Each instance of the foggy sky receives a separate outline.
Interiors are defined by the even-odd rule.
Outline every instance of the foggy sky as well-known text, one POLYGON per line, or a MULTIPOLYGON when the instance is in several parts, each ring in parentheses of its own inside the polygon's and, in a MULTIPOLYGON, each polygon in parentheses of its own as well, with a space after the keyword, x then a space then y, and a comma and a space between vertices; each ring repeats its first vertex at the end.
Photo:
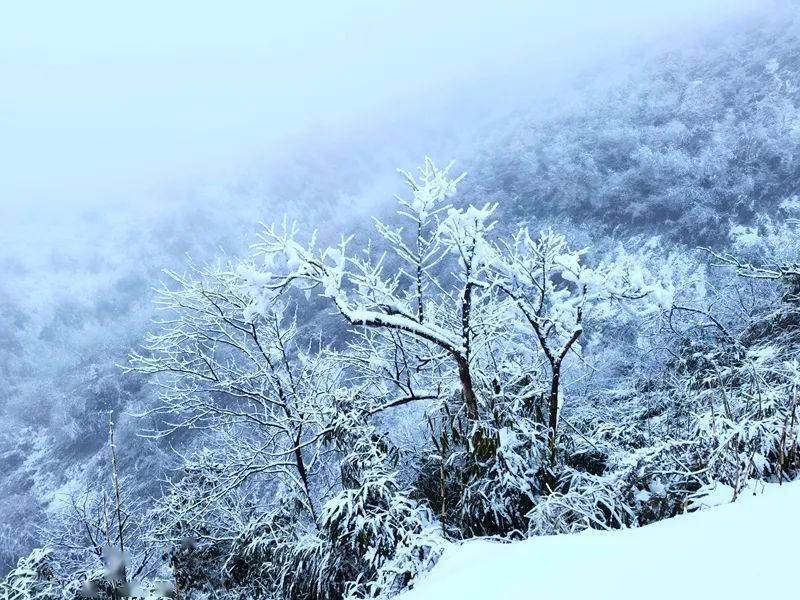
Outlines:
MULTIPOLYGON (((748 14, 759 3, 752 0, 684 0, 669 2, 643 2, 635 0, 510 2, 414 2, 341 2, 253 3, 142 2, 126 5, 102 2, 31 2, 5 6, 0 24, 0 156, 0 208, 6 214, 5 232, 14 227, 14 215, 68 214, 78 207, 96 204, 127 205, 169 201, 161 190, 194 182, 235 181, 238 174, 264 158, 281 154, 290 139, 313 146, 316 137, 377 127, 400 116, 411 122, 428 107, 459 106, 459 92, 496 99, 545 87, 552 78, 609 53, 651 41, 675 41, 699 27, 748 14)), ((443 112, 457 124, 457 110, 443 112)))

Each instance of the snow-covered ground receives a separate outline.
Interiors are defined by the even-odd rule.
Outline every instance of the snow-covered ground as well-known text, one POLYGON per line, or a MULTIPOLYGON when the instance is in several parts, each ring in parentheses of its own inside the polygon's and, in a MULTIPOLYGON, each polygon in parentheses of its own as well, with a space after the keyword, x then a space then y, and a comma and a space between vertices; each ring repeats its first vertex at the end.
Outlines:
POLYGON ((688 514, 637 529, 535 538, 518 543, 504 544, 478 540, 448 547, 436 567, 414 590, 402 596, 402 600, 543 599, 619 600, 688 599, 717 600, 800 597, 800 560, 797 552, 800 541, 800 482, 762 488, 761 493, 740 497, 737 502, 688 514))

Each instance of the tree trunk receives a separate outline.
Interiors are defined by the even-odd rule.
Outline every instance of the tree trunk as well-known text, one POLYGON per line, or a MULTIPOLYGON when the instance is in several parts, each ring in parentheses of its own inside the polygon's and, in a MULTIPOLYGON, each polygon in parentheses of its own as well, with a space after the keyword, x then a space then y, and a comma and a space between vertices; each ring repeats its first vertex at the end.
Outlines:
POLYGON ((471 262, 466 262, 465 267, 466 283, 462 295, 461 318, 463 352, 455 355, 458 365, 459 377, 467 410, 467 416, 470 421, 476 421, 478 417, 478 410, 477 399, 475 394, 469 365, 471 346, 471 330, 470 325, 472 302, 472 293, 473 285, 470 281, 471 273, 471 262))
POLYGON ((467 413, 467 416, 470 421, 474 421, 478 419, 478 410, 477 399, 475 394, 468 361, 464 356, 457 355, 456 359, 458 366, 459 377, 467 413))
POLYGON ((556 464, 557 452, 556 438, 558 426, 559 410, 559 397, 560 373, 561 365, 559 360, 552 365, 551 387, 549 401, 549 424, 548 445, 550 452, 550 461, 552 466, 556 464))
POLYGON ((297 469, 302 482, 306 499, 309 505, 309 510, 313 519, 315 527, 318 527, 316 511, 310 489, 310 485, 307 470, 304 462, 304 458, 300 447, 302 430, 299 430, 294 441, 295 447, 293 452, 297 469))
POLYGON ((119 559, 121 562, 119 575, 122 581, 118 582, 114 581, 114 586, 112 591, 112 595, 115 599, 121 597, 119 587, 127 585, 127 577, 125 565, 124 546, 124 528, 121 507, 121 497, 118 466, 117 464, 116 447, 114 436, 114 422, 111 421, 109 427, 109 441, 112 463, 112 478, 115 496, 115 509, 117 521, 119 548, 120 555, 119 559))

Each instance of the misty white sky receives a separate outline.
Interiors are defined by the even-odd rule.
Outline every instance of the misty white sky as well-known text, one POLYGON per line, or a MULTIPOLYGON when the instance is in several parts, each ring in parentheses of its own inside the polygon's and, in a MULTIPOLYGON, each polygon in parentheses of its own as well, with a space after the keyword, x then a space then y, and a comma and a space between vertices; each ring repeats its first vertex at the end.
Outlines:
POLYGON ((759 3, 754 0, 675 0, 668 2, 563 0, 532 2, 409 2, 135 2, 6 2, 0 20, 0 208, 8 216, 23 212, 58 212, 96 202, 141 201, 151 189, 194 181, 227 180, 265 156, 279 154, 286 139, 313 140, 314 135, 377 127, 394 116, 422 113, 426 104, 445 104, 459 90, 488 88, 487 97, 517 89, 534 89, 560 70, 567 70, 602 55, 653 40, 677 38, 695 28, 745 14, 759 3))

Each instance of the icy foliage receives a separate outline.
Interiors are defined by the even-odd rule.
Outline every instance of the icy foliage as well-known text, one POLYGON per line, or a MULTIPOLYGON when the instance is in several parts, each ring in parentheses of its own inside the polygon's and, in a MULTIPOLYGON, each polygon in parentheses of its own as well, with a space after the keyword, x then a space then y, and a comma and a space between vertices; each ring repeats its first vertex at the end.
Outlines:
POLYGON ((4 600, 54 600, 60 597, 60 591, 57 583, 54 579, 52 564, 52 550, 48 548, 43 548, 32 551, 28 556, 20 558, 16 566, 6 577, 0 585, 0 591, 4 600))

